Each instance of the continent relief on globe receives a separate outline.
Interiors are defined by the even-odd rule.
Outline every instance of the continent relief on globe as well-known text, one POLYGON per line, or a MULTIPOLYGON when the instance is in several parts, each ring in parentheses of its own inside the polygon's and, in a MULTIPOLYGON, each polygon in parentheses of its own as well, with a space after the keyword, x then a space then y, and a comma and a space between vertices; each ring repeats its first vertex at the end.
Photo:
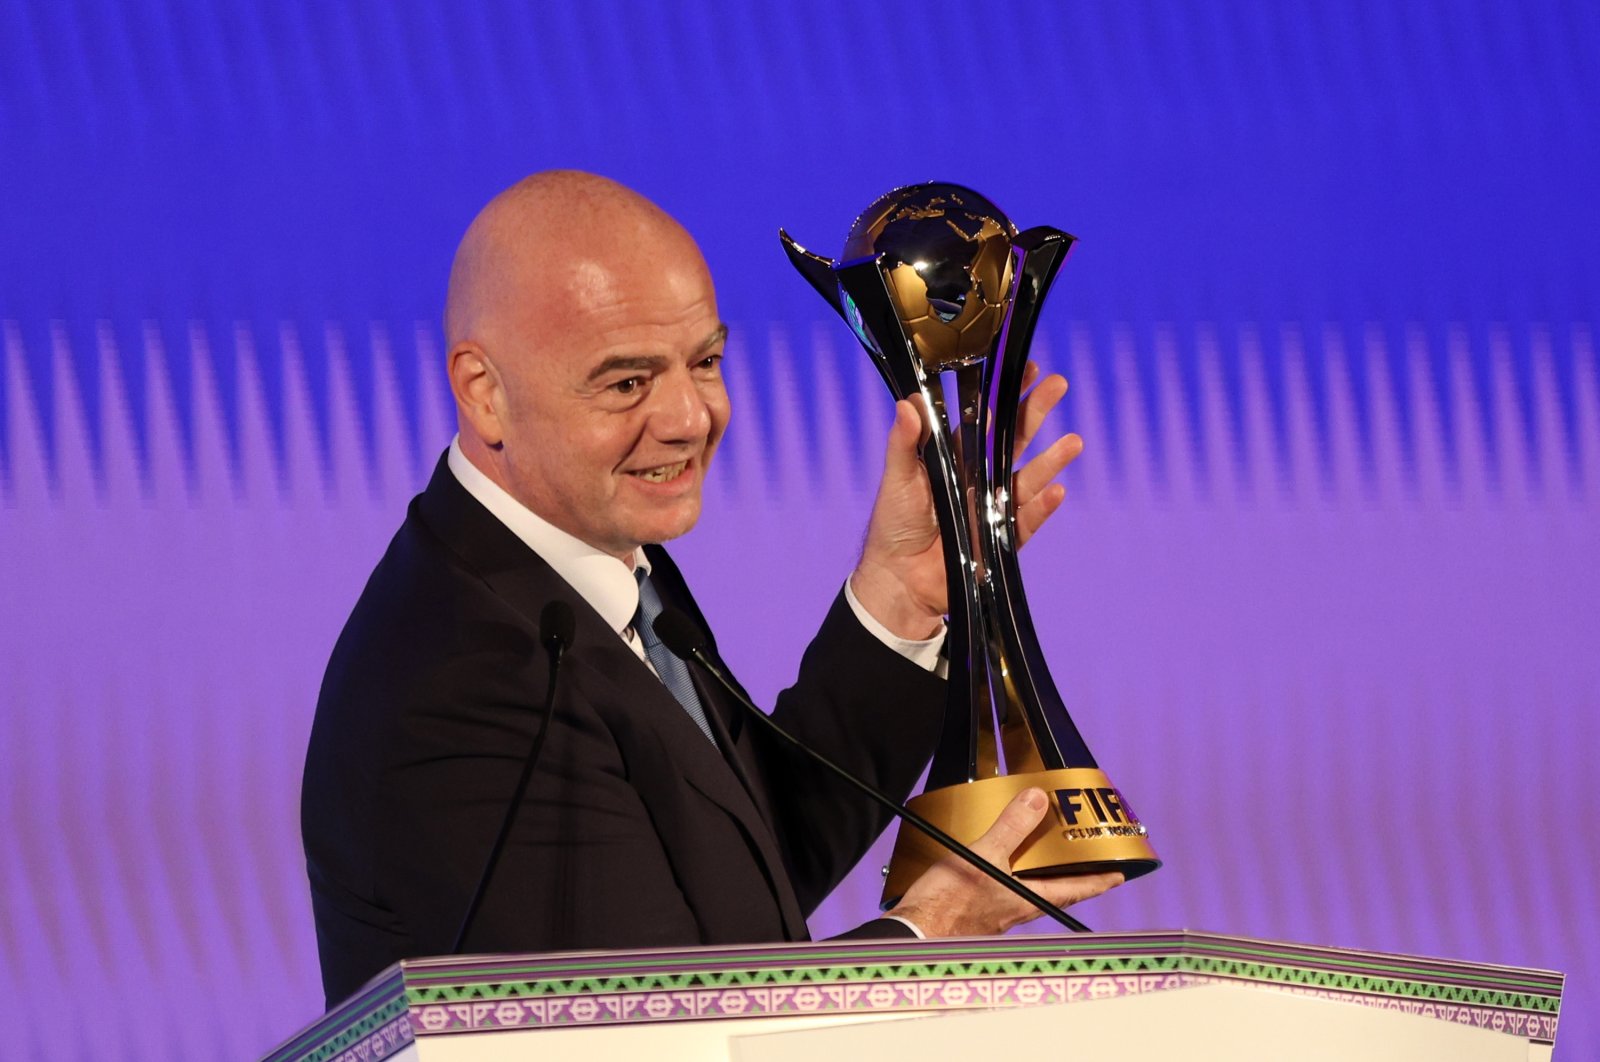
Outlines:
POLYGON ((879 254, 892 301, 917 354, 926 367, 939 372, 989 357, 1006 315, 1012 279, 1011 241, 1016 229, 992 203, 966 189, 925 185, 890 193, 863 213, 849 233, 842 261, 879 254))

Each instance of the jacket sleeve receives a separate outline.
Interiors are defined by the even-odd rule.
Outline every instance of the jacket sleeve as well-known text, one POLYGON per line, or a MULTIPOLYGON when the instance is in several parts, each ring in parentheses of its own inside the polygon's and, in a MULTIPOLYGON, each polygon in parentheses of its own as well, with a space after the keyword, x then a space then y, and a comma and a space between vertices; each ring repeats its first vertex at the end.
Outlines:
MULTIPOLYGON (((780 694, 772 718, 797 738, 893 798, 904 800, 927 764, 939 732, 946 683, 884 645, 860 624, 840 591, 803 658, 796 684, 780 694)), ((786 862, 803 909, 809 914, 854 866, 894 816, 756 727, 752 730, 786 862)))

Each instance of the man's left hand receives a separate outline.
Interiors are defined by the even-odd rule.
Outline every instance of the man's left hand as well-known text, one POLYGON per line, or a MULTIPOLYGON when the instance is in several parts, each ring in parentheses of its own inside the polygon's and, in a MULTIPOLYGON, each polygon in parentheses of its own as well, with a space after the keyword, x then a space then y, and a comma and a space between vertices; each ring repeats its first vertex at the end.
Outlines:
MULTIPOLYGON (((866 610, 895 635, 909 639, 930 639, 940 631, 948 608, 944 559, 927 473, 919 452, 928 432, 919 399, 898 401, 889 436, 884 471, 869 523, 861 558, 849 581, 855 597, 866 610)), ((1014 473, 1013 484, 1017 505, 1018 546, 1026 542, 1061 505, 1066 489, 1053 481, 1084 448, 1080 436, 1070 432, 1058 438, 1014 473)), ((1022 383, 1025 396, 1019 409, 1014 457, 1019 459, 1068 387, 1065 378, 1054 373, 1040 380, 1038 367, 1029 362, 1022 383)))

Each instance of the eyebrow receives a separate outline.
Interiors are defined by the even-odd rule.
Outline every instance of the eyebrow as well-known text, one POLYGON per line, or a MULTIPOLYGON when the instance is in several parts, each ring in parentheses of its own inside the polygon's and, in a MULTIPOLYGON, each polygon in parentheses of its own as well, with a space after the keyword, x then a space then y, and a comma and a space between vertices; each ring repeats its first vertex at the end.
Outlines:
POLYGON ((667 365, 668 359, 661 356, 615 355, 607 358, 594 367, 586 377, 587 382, 592 382, 615 371, 660 371, 667 365))
MULTIPOLYGON (((614 355, 604 359, 588 373, 586 380, 590 383, 614 371, 660 371, 666 367, 669 359, 659 355, 614 355)), ((717 328, 694 349, 693 353, 699 354, 709 350, 725 340, 728 334, 728 326, 720 323, 717 328)))
POLYGON ((705 351, 728 339, 729 329, 726 323, 719 323, 718 327, 695 349, 697 354, 705 351))

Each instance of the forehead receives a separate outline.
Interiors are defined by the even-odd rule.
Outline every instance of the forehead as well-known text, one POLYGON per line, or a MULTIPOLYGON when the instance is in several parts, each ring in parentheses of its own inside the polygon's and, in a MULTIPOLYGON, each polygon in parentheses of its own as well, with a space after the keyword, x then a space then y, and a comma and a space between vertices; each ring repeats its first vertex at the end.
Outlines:
POLYGON ((720 326, 714 290, 708 272, 696 254, 693 261, 667 259, 652 263, 628 263, 622 267, 593 259, 574 264, 555 296, 557 303, 539 324, 544 347, 570 364, 581 365, 622 351, 661 354, 690 353, 715 338, 720 326))

